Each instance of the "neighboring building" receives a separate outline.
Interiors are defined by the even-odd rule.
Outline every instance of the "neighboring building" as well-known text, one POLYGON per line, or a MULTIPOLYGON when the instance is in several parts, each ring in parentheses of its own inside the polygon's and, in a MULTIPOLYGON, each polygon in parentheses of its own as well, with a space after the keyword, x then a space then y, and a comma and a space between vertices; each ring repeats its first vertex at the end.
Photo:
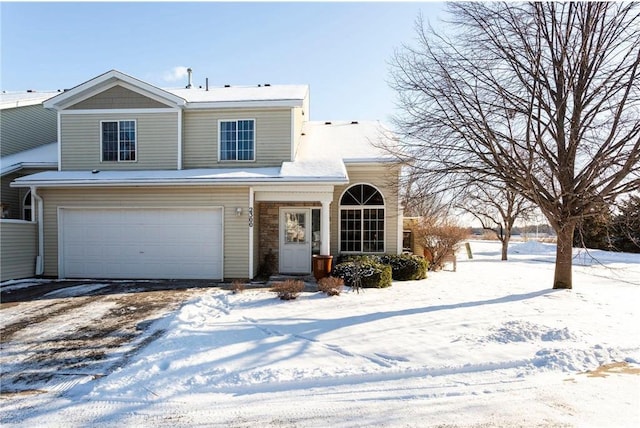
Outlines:
POLYGON ((0 195, 2 207, 1 218, 17 219, 30 221, 30 210, 31 202, 28 196, 29 189, 10 188, 10 183, 19 177, 43 170, 57 170, 57 116, 55 112, 43 107, 42 102, 58 94, 58 92, 29 92, 4 93, 0 94, 0 170, 1 182, 0 195))
POLYGON ((58 92, 42 92, 26 91, 0 94, 0 281, 33 276, 36 268, 37 242, 36 225, 33 221, 33 202, 29 188, 15 188, 10 186, 11 182, 23 176, 46 170, 58 170, 57 131, 57 116, 55 112, 43 107, 42 102, 58 94, 58 92))
POLYGON ((312 254, 371 253, 399 253, 402 249, 402 216, 396 190, 400 168, 376 143, 393 137, 377 122, 309 122, 309 88, 305 85, 259 85, 248 87, 161 89, 117 71, 110 71, 45 101, 44 106, 58 111, 60 169, 15 179, 14 188, 29 189, 39 201, 44 245, 40 255, 44 275, 63 278, 169 278, 226 279, 255 277, 263 263, 274 262, 273 268, 281 273, 310 273, 312 254))

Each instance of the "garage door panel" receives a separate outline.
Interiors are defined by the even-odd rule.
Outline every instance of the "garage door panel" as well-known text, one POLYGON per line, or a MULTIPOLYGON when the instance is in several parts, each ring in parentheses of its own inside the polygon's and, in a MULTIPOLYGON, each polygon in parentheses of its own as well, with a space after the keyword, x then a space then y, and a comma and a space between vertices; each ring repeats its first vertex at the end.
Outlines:
POLYGON ((64 277, 145 278, 185 278, 222 279, 222 210, 218 208, 194 209, 63 209, 61 241, 61 261, 64 277))

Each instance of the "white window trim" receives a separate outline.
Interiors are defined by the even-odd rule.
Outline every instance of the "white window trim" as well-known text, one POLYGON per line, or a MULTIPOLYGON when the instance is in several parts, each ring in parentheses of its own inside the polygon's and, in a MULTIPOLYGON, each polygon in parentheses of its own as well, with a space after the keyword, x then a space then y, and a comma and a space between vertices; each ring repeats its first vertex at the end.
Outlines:
POLYGON ((104 120, 100 120, 100 125, 99 129, 100 137, 100 162, 111 163, 138 163, 138 145, 139 141, 138 134, 138 125, 136 119, 106 119, 104 120), (121 154, 118 140, 118 160, 110 161, 112 160, 104 160, 103 143, 103 123, 118 122, 118 133, 119 135, 120 122, 125 121, 134 122, 135 130, 135 160, 120 160, 120 156, 121 154))
MULTIPOLYGON (((379 192, 383 199, 383 205, 345 205, 339 204, 338 209, 338 254, 385 254, 387 249, 387 214, 386 199, 383 192, 376 186, 370 183, 362 182, 347 185, 337 202, 340 202, 347 191, 353 187, 359 185, 367 185, 372 187, 379 192), (383 224, 384 229, 383 240, 383 250, 379 252, 349 251, 342 251, 342 210, 361 210, 361 221, 363 221, 363 209, 384 209, 383 224)), ((361 234, 361 248, 364 247, 363 242, 364 234, 361 234)))
MULTIPOLYGON (((249 163, 256 162, 257 154, 257 122, 255 118, 240 118, 238 119, 219 119, 217 127, 217 154, 218 162, 225 163, 249 163), (254 140, 253 143, 253 159, 249 160, 221 160, 221 122, 237 122, 241 121, 252 121, 253 123, 254 140)), ((237 146, 236 148, 236 158, 237 156, 237 146)), ((236 131, 237 133, 237 126, 236 131)))

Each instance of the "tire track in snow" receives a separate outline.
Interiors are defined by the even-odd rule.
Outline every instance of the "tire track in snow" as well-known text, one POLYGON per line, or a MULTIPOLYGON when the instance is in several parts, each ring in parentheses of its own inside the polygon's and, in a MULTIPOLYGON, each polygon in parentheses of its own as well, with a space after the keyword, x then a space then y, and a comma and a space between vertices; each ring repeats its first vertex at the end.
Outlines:
POLYGON ((317 344, 322 347, 330 351, 346 357, 358 357, 369 361, 381 367, 388 368, 393 367, 398 360, 390 358, 381 354, 375 354, 377 357, 351 352, 344 348, 338 345, 324 343, 316 339, 293 333, 286 333, 273 329, 268 328, 260 325, 258 320, 244 316, 243 315, 242 319, 261 331, 270 336, 274 336, 289 337, 317 344))

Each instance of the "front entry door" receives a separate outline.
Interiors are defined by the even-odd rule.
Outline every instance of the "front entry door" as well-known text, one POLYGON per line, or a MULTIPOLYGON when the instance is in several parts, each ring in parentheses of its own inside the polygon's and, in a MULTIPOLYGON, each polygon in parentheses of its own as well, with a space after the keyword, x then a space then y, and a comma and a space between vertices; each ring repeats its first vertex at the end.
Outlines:
POLYGON ((310 209, 298 208, 284 208, 280 210, 280 246, 279 269, 281 273, 287 273, 306 274, 311 272, 311 222, 310 209))

